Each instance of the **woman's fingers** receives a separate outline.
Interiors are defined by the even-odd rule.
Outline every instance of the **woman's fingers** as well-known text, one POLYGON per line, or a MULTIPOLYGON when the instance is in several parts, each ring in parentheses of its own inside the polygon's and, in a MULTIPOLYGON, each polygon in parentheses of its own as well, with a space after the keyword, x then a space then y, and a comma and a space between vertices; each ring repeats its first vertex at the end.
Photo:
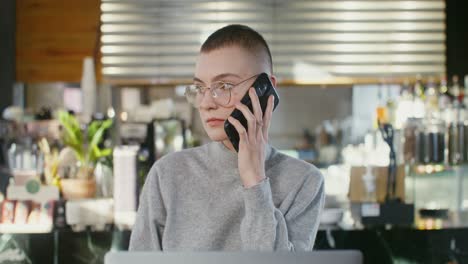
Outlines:
POLYGON ((270 96, 268 99, 268 103, 267 107, 265 111, 265 115, 264 115, 262 131, 265 142, 268 142, 268 135, 269 129, 271 122, 272 115, 274 106, 274 97, 275 96, 271 95, 270 96))
POLYGON ((254 88, 250 88, 249 91, 249 95, 252 103, 254 114, 255 117, 258 122, 262 123, 263 121, 263 114, 258 96, 254 88))
POLYGON ((255 116, 253 114, 247 106, 241 103, 238 103, 236 106, 237 109, 240 110, 246 119, 247 121, 248 129, 247 127, 248 132, 247 132, 249 136, 251 139, 255 138, 256 127, 257 125, 255 116))
POLYGON ((248 142, 247 132, 244 126, 236 119, 230 116, 229 115, 228 120, 235 128, 239 135, 240 142, 241 141, 248 142))

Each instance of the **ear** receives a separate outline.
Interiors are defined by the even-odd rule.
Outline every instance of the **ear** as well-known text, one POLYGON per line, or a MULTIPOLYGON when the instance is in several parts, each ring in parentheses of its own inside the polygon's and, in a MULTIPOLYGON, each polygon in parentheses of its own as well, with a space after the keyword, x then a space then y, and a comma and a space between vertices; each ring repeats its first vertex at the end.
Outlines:
POLYGON ((276 88, 277 86, 277 79, 275 75, 271 75, 270 78, 271 81, 273 86, 276 88))

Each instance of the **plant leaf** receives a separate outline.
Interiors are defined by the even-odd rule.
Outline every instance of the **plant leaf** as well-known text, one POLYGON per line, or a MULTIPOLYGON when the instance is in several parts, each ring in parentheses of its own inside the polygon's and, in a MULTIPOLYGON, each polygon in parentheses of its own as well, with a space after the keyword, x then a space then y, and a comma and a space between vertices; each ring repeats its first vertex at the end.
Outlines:
MULTIPOLYGON (((97 160, 96 149, 100 151, 98 145, 102 140, 104 133, 108 128, 112 126, 113 122, 113 119, 109 119, 102 122, 100 121, 93 121, 93 123, 95 122, 99 122, 100 124, 99 128, 96 131, 92 136, 91 141, 89 142, 87 154, 87 161, 93 163, 97 161, 97 160)), ((98 155, 100 152, 97 152, 98 155)))
POLYGON ((59 114, 59 121, 64 128, 64 132, 62 135, 64 144, 70 146, 73 150, 78 160, 83 161, 84 157, 83 146, 83 134, 80 127, 78 120, 72 115, 65 111, 59 111, 58 116, 59 114))
POLYGON ((94 121, 90 123, 87 129, 88 129, 87 136, 88 142, 92 140, 93 135, 95 134, 99 127, 102 123, 102 121, 94 121))

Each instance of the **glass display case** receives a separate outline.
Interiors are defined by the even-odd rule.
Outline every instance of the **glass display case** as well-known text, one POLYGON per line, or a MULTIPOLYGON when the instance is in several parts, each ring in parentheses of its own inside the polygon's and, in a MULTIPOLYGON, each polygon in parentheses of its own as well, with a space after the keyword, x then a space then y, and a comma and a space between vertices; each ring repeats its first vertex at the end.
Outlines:
POLYGON ((412 201, 415 205, 416 221, 416 226, 421 229, 437 229, 449 227, 468 227, 468 164, 461 164, 456 166, 438 165, 418 165, 410 166, 408 175, 406 179, 406 193, 407 199, 412 201), (426 221, 423 219, 429 219, 429 226, 425 225, 426 221))

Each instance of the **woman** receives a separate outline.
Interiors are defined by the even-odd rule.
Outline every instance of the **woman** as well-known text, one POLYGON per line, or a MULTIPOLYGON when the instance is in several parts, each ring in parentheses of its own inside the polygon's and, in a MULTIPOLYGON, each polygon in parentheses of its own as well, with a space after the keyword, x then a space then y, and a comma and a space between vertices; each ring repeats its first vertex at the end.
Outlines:
POLYGON ((268 144, 268 132, 273 110, 272 97, 264 114, 261 110, 258 98, 251 86, 259 73, 267 72, 272 83, 276 87, 276 78, 272 73, 272 58, 267 44, 260 34, 248 27, 240 25, 230 25, 216 31, 202 45, 195 69, 194 85, 188 86, 186 94, 188 99, 199 111, 204 128, 212 142, 202 146, 170 154, 157 161, 150 171, 142 191, 136 222, 130 239, 130 250, 146 251, 151 250, 236 250, 252 250, 271 251, 275 250, 304 251, 312 250, 319 223, 319 217, 324 201, 324 189, 323 178, 318 169, 312 165, 279 153, 268 144), (233 124, 240 135, 239 152, 235 151, 226 134, 223 125, 226 120, 233 124), (248 131, 236 120, 229 117, 233 109, 239 109, 248 121, 248 131), (239 101, 247 91, 253 103, 253 113, 239 101))

